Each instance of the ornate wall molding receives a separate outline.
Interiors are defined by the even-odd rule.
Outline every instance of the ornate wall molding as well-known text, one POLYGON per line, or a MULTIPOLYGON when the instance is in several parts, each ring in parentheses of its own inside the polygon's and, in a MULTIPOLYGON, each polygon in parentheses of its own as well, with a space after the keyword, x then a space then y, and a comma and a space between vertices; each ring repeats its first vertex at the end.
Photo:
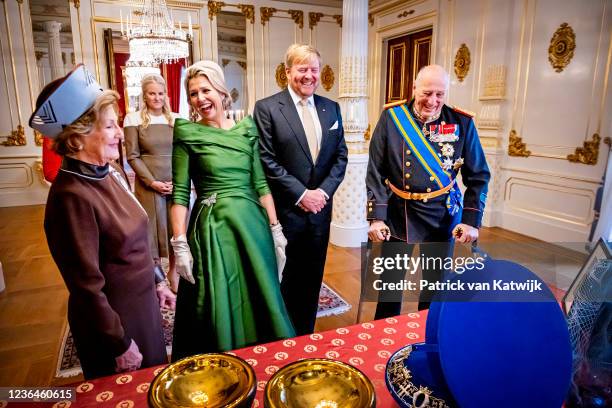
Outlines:
POLYGON ((255 9, 253 5, 249 5, 239 4, 235 6, 238 7, 247 20, 249 20, 253 25, 255 21, 255 9))
POLYGON ((304 23, 304 12, 301 10, 291 10, 291 9, 286 11, 292 17, 293 21, 297 24, 300 29, 303 29, 304 23))
POLYGON ((334 19, 339 26, 340 27, 342 28, 342 15, 332 15, 332 19, 333 17, 334 19))
POLYGON ((34 162, 33 169, 34 171, 38 177, 38 178, 42 185, 46 185, 49 183, 45 180, 44 176, 43 165, 42 160, 37 160, 34 162))
POLYGON ((413 9, 409 10, 406 10, 401 13, 397 15, 397 18, 404 18, 410 15, 414 14, 415 10, 413 9))
POLYGON ((25 131, 23 126, 18 125, 16 130, 11 132, 10 135, 4 136, 0 136, 7 139, 0 144, 3 146, 24 146, 27 144, 25 136, 25 131))
POLYGON ((548 59, 555 71, 559 73, 569 64, 574 55, 574 51, 576 47, 576 39, 575 34, 571 26, 566 23, 562 23, 552 36, 548 50, 548 59))
POLYGON ((470 56, 470 52, 466 44, 462 43, 457 52, 455 57, 454 66, 454 71, 459 81, 459 82, 463 82, 469 71, 471 60, 470 56))
POLYGON ((277 10, 276 8, 268 7, 260 7, 261 21, 261 23, 264 27, 277 10))
POLYGON ((43 136, 39 131, 35 130, 34 129, 34 134, 35 142, 36 146, 42 146, 43 144, 43 136))
POLYGON ((208 16, 210 20, 213 20, 226 4, 225 3, 220 1, 208 0, 207 6, 208 8, 208 16))
MULTIPOLYGON (((0 138, 7 138, 0 145, 7 146, 23 146, 27 144, 24 128, 22 125, 21 104, 20 94, 17 83, 17 72, 13 44, 13 38, 11 34, 11 28, 9 20, 9 13, 7 3, 3 0, 4 14, 5 24, 7 32, 7 38, 10 64, 12 71, 14 95, 16 104, 17 118, 17 129, 13 130, 14 119, 12 109, 12 101, 9 101, 9 111, 11 131, 9 135, 0 136, 0 138)), ((9 94, 9 84, 4 57, 2 53, 2 65, 7 94, 9 94)), ((0 47, 3 51, 4 47, 2 39, 0 37, 0 47)), ((21 15, 21 2, 19 5, 19 11, 21 15)), ((25 57, 27 61, 27 55, 25 57)))
POLYGON ((518 136, 517 132, 513 129, 510 133, 509 137, 508 154, 509 156, 522 157, 529 157, 532 152, 526 149, 526 143, 522 142, 522 138, 518 136))
POLYGON ((329 92, 332 88, 334 84, 335 80, 335 78, 333 70, 330 66, 326 64, 321 71, 321 82, 323 86, 324 89, 329 92))
POLYGON ((80 0, 73 0, 74 7, 77 9, 81 8, 80 7, 80 0))
POLYGON ((277 84, 279 88, 284 89, 286 88, 288 84, 288 80, 286 74, 286 68, 284 62, 282 62, 276 67, 275 74, 275 79, 277 84))
POLYGON ((236 61, 236 62, 242 69, 246 70, 247 68, 247 63, 243 61, 236 61))
POLYGON ((372 13, 368 13, 368 21, 370 25, 373 25, 374 23, 374 17, 372 13))
POLYGON ((311 29, 316 26, 322 17, 326 15, 324 13, 316 12, 309 12, 309 28, 311 29))
POLYGON ((224 57, 221 61, 222 63, 222 67, 226 67, 229 64, 230 60, 225 58, 224 57))
POLYGON ((575 153, 567 155, 567 159, 571 162, 576 163, 581 163, 589 165, 596 165, 598 160, 599 149, 601 138, 598 133, 594 133, 591 140, 584 141, 582 147, 576 147, 575 153))

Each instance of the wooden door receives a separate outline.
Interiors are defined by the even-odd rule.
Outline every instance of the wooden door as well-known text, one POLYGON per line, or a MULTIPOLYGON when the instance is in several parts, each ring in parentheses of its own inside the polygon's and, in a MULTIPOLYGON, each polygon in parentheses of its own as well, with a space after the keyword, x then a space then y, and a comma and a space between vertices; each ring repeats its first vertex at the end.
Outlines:
POLYGON ((404 99, 411 100, 413 83, 417 73, 424 66, 430 64, 432 29, 425 30, 389 40, 387 46, 386 94, 385 103, 395 102, 404 99))

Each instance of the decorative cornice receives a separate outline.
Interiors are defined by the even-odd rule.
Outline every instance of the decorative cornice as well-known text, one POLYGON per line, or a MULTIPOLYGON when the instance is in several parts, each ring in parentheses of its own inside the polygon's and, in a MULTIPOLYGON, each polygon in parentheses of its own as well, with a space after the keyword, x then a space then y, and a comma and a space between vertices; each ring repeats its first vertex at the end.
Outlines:
POLYGON ((518 136, 517 132, 515 130, 511 130, 509 137, 508 154, 510 156, 525 157, 529 157, 532 152, 526 149, 526 143, 522 143, 522 138, 518 136))
POLYGON ((11 132, 11 134, 7 136, 3 136, 7 139, 0 144, 6 146, 25 146, 27 143, 25 137, 25 133, 23 125, 18 125, 16 130, 11 132))
POLYGON ((332 17, 334 18, 339 26, 342 27, 342 23, 343 19, 341 18, 344 16, 340 15, 333 15, 332 17))
POLYGON ((223 6, 225 6, 225 3, 220 1, 208 0, 207 6, 208 8, 208 16, 210 20, 213 20, 220 11, 221 11, 223 6))
POLYGON ((252 5, 239 4, 235 6, 238 7, 247 20, 248 20, 252 23, 250 24, 254 24, 255 20, 255 7, 252 5))
POLYGON ((309 28, 311 29, 317 25, 317 24, 324 15, 323 13, 317 12, 309 12, 309 28))
POLYGON ((276 8, 268 7, 260 7, 261 19, 261 23, 264 27, 269 20, 277 10, 276 8))
POLYGON ((599 147, 601 139, 600 135, 598 133, 594 133, 591 141, 588 140, 583 142, 583 147, 577 147, 574 154, 570 154, 566 157, 570 162, 577 163, 581 163, 589 165, 596 165, 598 160, 599 147))
POLYGON ((303 29, 304 21, 304 12, 301 10, 290 10, 287 10, 287 13, 290 14, 293 20, 298 26, 301 29, 303 29))

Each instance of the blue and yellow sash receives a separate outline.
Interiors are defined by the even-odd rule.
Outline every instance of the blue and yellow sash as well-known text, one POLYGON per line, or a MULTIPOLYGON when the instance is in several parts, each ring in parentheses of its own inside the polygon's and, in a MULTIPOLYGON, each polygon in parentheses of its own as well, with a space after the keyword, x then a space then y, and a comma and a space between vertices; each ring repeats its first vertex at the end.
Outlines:
MULTIPOLYGON (((452 174, 444 169, 441 161, 434 149, 427 140, 413 118, 406 105, 403 104, 389 109, 390 114, 396 127, 401 135, 406 144, 413 153, 419 162, 433 180, 441 189, 454 182, 452 174)), ((462 205, 461 192, 455 185, 450 190, 446 205, 451 215, 455 215, 462 205)))

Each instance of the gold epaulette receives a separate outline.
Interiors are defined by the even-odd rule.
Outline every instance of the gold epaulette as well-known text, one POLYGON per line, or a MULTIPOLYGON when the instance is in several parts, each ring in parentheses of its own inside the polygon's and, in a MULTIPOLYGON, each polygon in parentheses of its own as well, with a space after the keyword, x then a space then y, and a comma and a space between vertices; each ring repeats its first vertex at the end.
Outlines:
POLYGON ((454 111, 470 117, 473 118, 475 115, 475 113, 467 110, 465 110, 454 105, 449 105, 450 108, 454 110, 454 111))
POLYGON ((407 99, 403 99, 403 100, 388 103, 383 106, 383 109, 387 109, 407 103, 408 100, 407 99))

